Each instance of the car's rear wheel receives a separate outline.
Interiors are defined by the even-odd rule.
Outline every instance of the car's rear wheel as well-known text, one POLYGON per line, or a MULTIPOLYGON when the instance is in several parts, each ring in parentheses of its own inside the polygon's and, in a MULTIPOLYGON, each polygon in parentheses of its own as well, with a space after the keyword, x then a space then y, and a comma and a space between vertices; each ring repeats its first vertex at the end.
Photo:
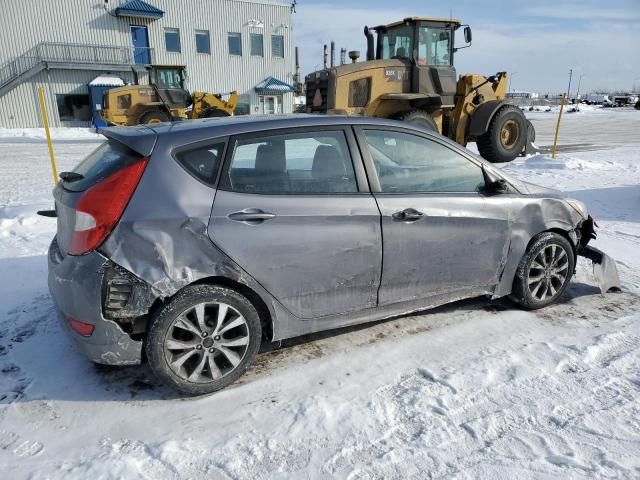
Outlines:
POLYGON ((568 240, 557 233, 546 232, 535 237, 527 251, 521 260, 517 270, 510 298, 527 309, 536 309, 544 307, 556 301, 563 293, 567 287, 574 272, 575 260, 573 249, 568 240))
POLYGON ((261 326, 258 313, 250 301, 238 292, 224 287, 208 285, 188 286, 163 307, 151 320, 145 348, 148 360, 152 370, 163 382, 183 393, 194 395, 208 394, 221 389, 236 381, 248 368, 257 354, 261 339, 261 326))

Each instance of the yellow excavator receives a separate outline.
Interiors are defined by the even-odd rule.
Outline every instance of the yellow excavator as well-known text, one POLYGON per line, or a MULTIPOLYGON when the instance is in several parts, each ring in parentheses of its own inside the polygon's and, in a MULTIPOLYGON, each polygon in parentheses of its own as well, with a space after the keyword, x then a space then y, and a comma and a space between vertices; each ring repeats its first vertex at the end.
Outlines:
POLYGON ((238 96, 236 90, 225 94, 215 94, 204 92, 189 92, 184 88, 185 74, 185 67, 178 65, 152 65, 147 67, 149 78, 149 85, 132 85, 109 89, 103 96, 102 115, 105 120, 111 124, 120 125, 134 125, 158 123, 173 120, 231 116, 237 106, 238 96), (223 99, 223 95, 228 95, 227 100, 223 99))
POLYGON ((507 72, 499 72, 488 77, 477 74, 462 74, 458 79, 453 60, 457 51, 471 45, 472 35, 470 27, 454 19, 411 17, 390 24, 364 29, 367 42, 366 61, 357 61, 360 55, 358 51, 348 52, 353 63, 337 66, 333 66, 308 74, 305 79, 307 112, 391 118, 411 122, 436 131, 465 146, 469 142, 477 142, 479 152, 486 159, 493 162, 508 162, 525 151, 534 151, 535 130, 520 109, 509 103, 506 97, 507 72), (455 34, 461 27, 466 44, 456 47, 454 42, 455 34))

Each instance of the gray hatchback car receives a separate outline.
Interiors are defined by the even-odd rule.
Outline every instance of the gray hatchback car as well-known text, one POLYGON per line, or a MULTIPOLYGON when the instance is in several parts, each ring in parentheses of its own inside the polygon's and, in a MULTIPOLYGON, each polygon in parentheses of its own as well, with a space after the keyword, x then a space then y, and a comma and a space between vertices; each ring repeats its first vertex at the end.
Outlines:
POLYGON ((49 287, 63 326, 79 349, 94 362, 116 365, 138 364, 145 359, 164 382, 187 394, 207 394, 230 384, 247 371, 262 343, 404 314, 473 296, 510 297, 526 309, 543 307, 559 299, 573 275, 577 254, 588 256, 597 264, 605 289, 617 286, 615 264, 603 253, 586 245, 594 235, 593 222, 582 203, 550 190, 510 178, 472 153, 441 136, 404 123, 380 119, 298 115, 294 116, 212 119, 139 127, 115 127, 102 131, 107 140, 70 172, 63 172, 54 193, 58 227, 49 252, 49 287))

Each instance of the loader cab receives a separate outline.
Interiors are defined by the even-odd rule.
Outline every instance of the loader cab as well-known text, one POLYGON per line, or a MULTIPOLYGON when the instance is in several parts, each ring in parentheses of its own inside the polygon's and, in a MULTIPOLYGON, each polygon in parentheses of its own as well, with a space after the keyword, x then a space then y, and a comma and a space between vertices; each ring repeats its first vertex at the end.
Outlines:
MULTIPOLYGON (((456 89, 456 71, 453 63, 455 48, 454 44, 455 32, 462 26, 458 20, 448 19, 437 19, 412 17, 391 24, 377 27, 373 29, 377 34, 377 41, 375 58, 379 60, 399 59, 408 61, 411 65, 411 77, 412 93, 430 94, 441 97, 442 105, 453 106, 456 89)), ((465 39, 470 44, 471 32, 467 25, 465 31, 465 39)), ((368 51, 368 58, 373 58, 372 53, 368 51)))
POLYGON ((186 79, 186 67, 179 65, 152 65, 147 67, 149 76, 149 83, 154 87, 164 103, 171 108, 186 108, 191 105, 191 96, 184 86, 186 79))

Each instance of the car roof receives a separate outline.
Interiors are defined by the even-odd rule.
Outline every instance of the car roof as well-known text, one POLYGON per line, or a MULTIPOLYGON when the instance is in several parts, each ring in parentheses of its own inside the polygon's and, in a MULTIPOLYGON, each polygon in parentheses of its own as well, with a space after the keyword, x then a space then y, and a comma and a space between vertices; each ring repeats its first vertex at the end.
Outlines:
POLYGON ((143 155, 149 155, 158 137, 170 137, 178 144, 186 144, 208 139, 219 137, 272 130, 304 127, 349 126, 353 125, 372 126, 391 126, 433 133, 416 125, 405 122, 380 118, 356 116, 305 114, 283 114, 281 115, 261 115, 221 117, 162 123, 131 127, 111 127, 100 130, 102 134, 126 144, 143 155))

